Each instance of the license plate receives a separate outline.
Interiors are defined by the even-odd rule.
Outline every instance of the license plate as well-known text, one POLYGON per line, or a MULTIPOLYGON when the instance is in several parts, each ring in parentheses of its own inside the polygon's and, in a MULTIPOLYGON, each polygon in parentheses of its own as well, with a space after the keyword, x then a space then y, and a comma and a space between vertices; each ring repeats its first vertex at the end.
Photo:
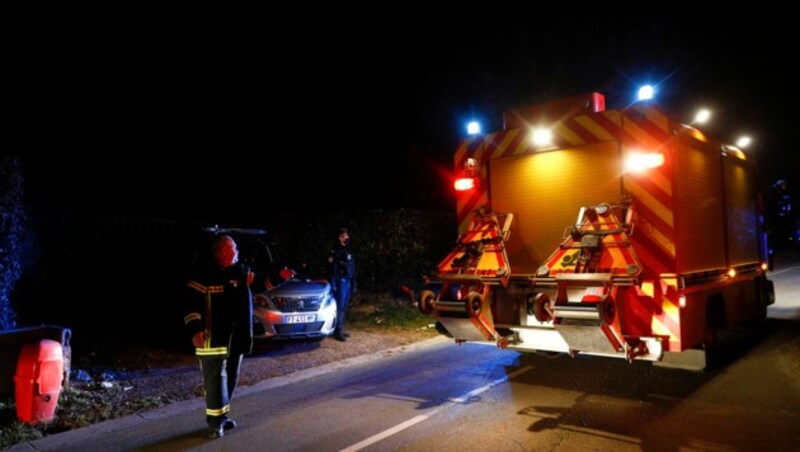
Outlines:
POLYGON ((309 314, 307 315, 291 315, 286 317, 286 324, 308 323, 313 322, 317 319, 315 314, 309 314))

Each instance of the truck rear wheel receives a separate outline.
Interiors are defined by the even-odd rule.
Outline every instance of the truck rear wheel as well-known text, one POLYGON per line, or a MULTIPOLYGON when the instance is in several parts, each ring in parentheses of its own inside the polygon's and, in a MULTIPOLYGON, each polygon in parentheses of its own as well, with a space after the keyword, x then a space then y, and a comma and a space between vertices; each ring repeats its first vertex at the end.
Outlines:
POLYGON ((755 321, 754 323, 759 323, 764 321, 767 317, 768 312, 767 310, 769 305, 774 304, 775 300, 774 285, 772 281, 766 279, 766 277, 759 277, 754 280, 755 282, 756 307, 757 311, 755 321))
POLYGON ((598 310, 601 321, 605 324, 609 325, 613 323, 615 318, 616 310, 614 303, 610 296, 606 296, 598 305, 598 310))
POLYGON ((724 327, 725 319, 723 300, 720 295, 710 296, 707 301, 705 325, 703 336, 703 346, 706 362, 706 369, 713 369, 719 365, 720 357, 720 347, 718 338, 719 330, 724 327))

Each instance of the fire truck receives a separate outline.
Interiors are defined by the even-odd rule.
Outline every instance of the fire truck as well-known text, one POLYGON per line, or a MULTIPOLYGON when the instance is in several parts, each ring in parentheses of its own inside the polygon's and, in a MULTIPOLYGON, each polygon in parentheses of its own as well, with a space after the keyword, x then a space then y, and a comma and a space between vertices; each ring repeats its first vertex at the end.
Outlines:
POLYGON ((520 108, 503 114, 504 130, 463 139, 455 153, 458 238, 453 249, 426 278, 426 287, 417 301, 421 313, 432 315, 456 342, 480 342, 525 352, 551 352, 594 355, 665 363, 676 356, 692 354, 696 357, 677 367, 705 367, 718 342, 718 332, 766 318, 767 306, 775 302, 773 283, 766 278, 769 260, 754 165, 740 148, 708 136, 699 129, 674 120, 653 103, 637 103, 622 109, 605 110, 605 96, 592 93, 541 105, 520 108))

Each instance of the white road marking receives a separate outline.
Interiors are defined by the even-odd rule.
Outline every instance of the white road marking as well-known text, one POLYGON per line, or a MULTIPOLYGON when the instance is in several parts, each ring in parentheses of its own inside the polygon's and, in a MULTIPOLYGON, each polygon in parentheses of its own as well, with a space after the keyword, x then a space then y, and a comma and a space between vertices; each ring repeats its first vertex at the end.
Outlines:
POLYGON ((419 415, 396 426, 379 433, 358 443, 341 450, 344 452, 354 452, 362 449, 370 445, 380 441, 418 423, 428 419, 430 417, 426 415, 419 415))
POLYGON ((504 377, 469 392, 456 398, 450 399, 450 402, 439 407, 431 411, 426 415, 419 415, 402 423, 388 429, 341 450, 341 452, 355 452, 376 443, 418 423, 428 419, 442 410, 455 404, 468 402, 471 398, 507 381, 507 380, 530 370, 533 366, 525 366, 511 373, 504 377))

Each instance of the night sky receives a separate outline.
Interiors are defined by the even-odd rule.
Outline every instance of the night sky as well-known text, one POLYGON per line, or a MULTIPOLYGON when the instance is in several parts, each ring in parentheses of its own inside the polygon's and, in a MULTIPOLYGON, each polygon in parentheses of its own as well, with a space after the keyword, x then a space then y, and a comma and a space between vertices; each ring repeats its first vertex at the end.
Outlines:
POLYGON ((183 218, 256 218, 264 212, 409 207, 431 209, 452 209, 450 185, 451 156, 469 118, 481 119, 487 132, 501 129, 504 109, 597 91, 606 95, 608 109, 630 104, 640 83, 657 84, 661 105, 688 124, 698 106, 714 110, 713 124, 703 129, 732 143, 741 131, 753 136, 752 154, 765 180, 783 177, 798 185, 794 132, 800 124, 797 66, 799 15, 796 10, 767 9, 730 12, 729 20, 664 4, 653 13, 616 7, 585 11, 574 5, 558 8, 455 9, 438 12, 384 7, 379 11, 298 11, 294 15, 240 12, 198 19, 181 15, 112 15, 103 20, 31 21, 30 28, 11 45, 5 67, 13 106, 7 148, 23 156, 29 198, 39 205, 76 207, 123 215, 183 218))

